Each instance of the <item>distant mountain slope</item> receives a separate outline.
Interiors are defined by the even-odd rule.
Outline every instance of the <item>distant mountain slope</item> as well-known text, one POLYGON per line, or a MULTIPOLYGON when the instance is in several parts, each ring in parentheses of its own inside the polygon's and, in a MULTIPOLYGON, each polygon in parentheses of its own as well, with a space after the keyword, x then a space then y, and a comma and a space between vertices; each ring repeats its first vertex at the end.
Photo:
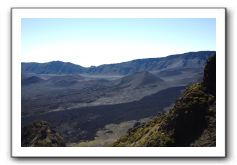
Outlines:
POLYGON ((22 73, 28 73, 45 74, 71 74, 80 73, 84 72, 85 68, 78 65, 67 62, 55 61, 51 61, 53 62, 43 63, 37 63, 33 62, 27 63, 22 63, 21 65, 22 73))
POLYGON ((83 74, 81 73, 92 74, 124 75, 131 74, 136 72, 145 71, 161 71, 173 69, 188 68, 198 68, 203 67, 207 58, 214 54, 214 51, 200 51, 198 52, 190 52, 182 54, 169 56, 160 58, 154 58, 140 59, 114 64, 109 64, 101 65, 97 67, 91 67, 87 68, 77 65, 71 63, 67 63, 56 61, 45 63, 22 63, 22 72, 28 73, 47 74, 83 74))
POLYGON ((133 73, 141 71, 160 71, 172 69, 189 68, 197 68, 204 67, 205 63, 208 58, 209 57, 215 53, 212 51, 200 51, 198 52, 190 52, 182 54, 176 55, 171 55, 166 57, 156 58, 139 59, 121 63, 115 64, 102 65, 94 68, 89 68, 89 73, 94 73, 101 74, 99 73, 110 74, 120 74, 124 75, 133 73))
POLYGON ((183 147, 188 146, 198 146, 196 147, 205 146, 205 147, 212 146, 216 146, 216 108, 215 87, 216 63, 216 59, 213 55, 208 61, 204 71, 204 75, 203 82, 201 83, 194 84, 188 87, 177 101, 171 110, 165 114, 158 116, 151 121, 142 125, 137 125, 133 128, 128 131, 127 135, 121 137, 118 141, 114 143, 114 146, 141 146, 160 147, 179 146, 183 147))

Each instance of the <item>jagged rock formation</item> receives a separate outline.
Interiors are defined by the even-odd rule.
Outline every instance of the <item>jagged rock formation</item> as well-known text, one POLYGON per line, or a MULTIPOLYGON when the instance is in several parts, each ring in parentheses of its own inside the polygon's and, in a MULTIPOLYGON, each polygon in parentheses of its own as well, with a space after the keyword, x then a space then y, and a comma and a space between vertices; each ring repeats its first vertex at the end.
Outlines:
POLYGON ((127 135, 121 137, 118 141, 114 143, 114 146, 149 146, 153 147, 155 146, 159 147, 180 146, 216 146, 216 100, 215 95, 216 87, 216 83, 215 79, 216 75, 215 54, 213 57, 209 58, 205 67, 204 71, 204 75, 203 82, 191 85, 185 90, 180 98, 176 102, 168 113, 159 115, 149 122, 144 124, 137 125, 133 128, 128 131, 127 135))
POLYGON ((22 128, 22 138, 21 136, 22 147, 64 147, 65 145, 65 143, 63 139, 56 131, 52 130, 47 122, 43 121, 36 121, 31 124, 22 128))

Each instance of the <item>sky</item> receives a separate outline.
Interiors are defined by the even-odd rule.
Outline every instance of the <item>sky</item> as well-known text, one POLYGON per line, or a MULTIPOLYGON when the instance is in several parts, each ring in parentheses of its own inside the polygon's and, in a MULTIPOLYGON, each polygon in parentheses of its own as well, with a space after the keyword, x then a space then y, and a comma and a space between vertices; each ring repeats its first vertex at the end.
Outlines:
POLYGON ((21 21, 21 57, 23 62, 41 62, 58 61, 71 62, 85 67, 96 66, 103 64, 117 63, 135 59, 159 57, 193 51, 212 50, 216 50, 216 22, 215 18, 112 18, 53 18, 23 18, 21 21))

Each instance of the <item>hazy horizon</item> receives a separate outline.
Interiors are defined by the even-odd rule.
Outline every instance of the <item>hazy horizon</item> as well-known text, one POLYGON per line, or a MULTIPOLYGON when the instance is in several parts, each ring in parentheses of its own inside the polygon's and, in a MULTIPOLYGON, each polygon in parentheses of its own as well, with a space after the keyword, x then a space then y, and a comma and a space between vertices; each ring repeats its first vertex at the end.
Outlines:
MULTIPOLYGON (((49 61, 42 62, 32 61, 23 61, 20 63, 43 63, 56 62, 60 62, 69 63, 67 62, 74 64, 79 65, 86 68, 87 66, 87 68, 92 67, 97 67, 103 65, 116 64, 120 63, 127 62, 135 60, 149 59, 152 58, 161 58, 170 56, 174 55, 178 55, 186 53, 190 53, 189 52, 185 52, 183 53, 175 54, 171 54, 166 56, 158 57, 151 57, 143 58, 133 59, 125 61, 123 61, 115 63, 105 63, 97 65, 85 66, 83 66, 83 65, 68 61, 58 60, 57 59, 49 61)), ((210 51, 216 51, 214 50, 203 50, 199 51, 195 51, 195 52, 210 51)))
POLYGON ((216 23, 214 18, 134 18, 129 18, 125 19, 121 18, 113 19, 101 18, 93 19, 49 18, 24 18, 22 21, 22 32, 21 36, 22 52, 22 62, 37 62, 41 63, 53 61, 58 61, 69 62, 80 65, 84 67, 97 66, 104 64, 118 63, 128 61, 135 59, 154 58, 164 57, 169 55, 180 54, 188 52, 203 51, 215 51, 216 47, 216 28, 215 30, 216 23))

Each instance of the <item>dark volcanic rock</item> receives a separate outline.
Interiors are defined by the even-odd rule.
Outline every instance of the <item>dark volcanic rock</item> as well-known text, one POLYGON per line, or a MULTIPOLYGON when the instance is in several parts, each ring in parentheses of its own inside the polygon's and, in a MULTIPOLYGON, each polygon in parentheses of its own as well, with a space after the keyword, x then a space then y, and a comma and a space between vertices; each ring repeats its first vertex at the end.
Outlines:
POLYGON ((64 138, 65 142, 70 143, 74 143, 80 141, 93 140, 98 130, 104 128, 108 124, 115 123, 113 124, 118 124, 125 121, 137 120, 148 117, 153 116, 160 112, 162 112, 164 108, 172 104, 178 96, 180 96, 181 91, 186 87, 181 86, 179 87, 174 87, 163 90, 151 95, 145 97, 140 100, 126 103, 109 105, 93 106, 71 109, 73 110, 60 111, 56 111, 39 115, 22 117, 22 125, 27 125, 37 120, 43 120, 49 122, 64 138))

